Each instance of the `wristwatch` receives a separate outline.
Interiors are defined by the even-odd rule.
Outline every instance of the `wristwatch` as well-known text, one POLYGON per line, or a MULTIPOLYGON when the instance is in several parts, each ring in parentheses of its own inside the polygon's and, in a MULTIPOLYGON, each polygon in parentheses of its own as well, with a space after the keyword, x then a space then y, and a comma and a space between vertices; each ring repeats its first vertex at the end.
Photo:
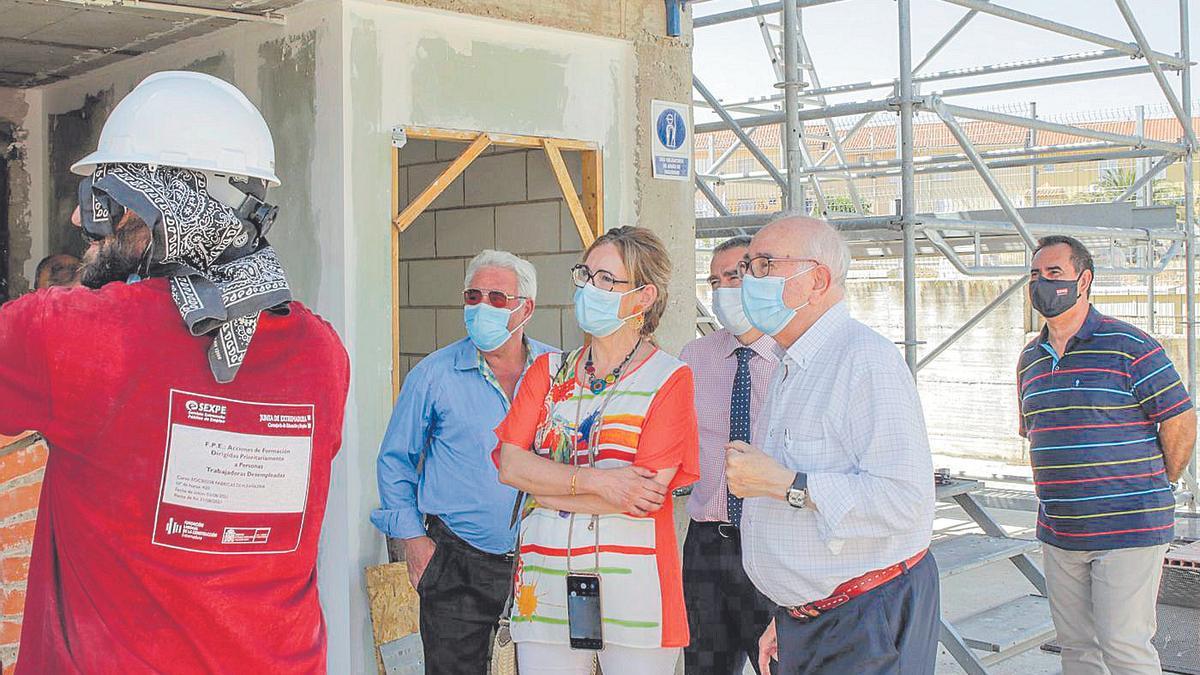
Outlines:
POLYGON ((807 476, 804 472, 797 472, 795 477, 787 492, 786 498, 789 505, 795 508, 802 509, 806 507, 808 501, 807 476))

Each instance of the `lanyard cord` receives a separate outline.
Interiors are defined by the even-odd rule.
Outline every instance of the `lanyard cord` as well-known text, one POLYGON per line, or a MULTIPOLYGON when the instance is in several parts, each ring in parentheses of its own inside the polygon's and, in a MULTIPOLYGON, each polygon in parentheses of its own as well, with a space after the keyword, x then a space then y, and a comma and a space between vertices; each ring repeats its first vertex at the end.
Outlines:
MULTIPOLYGON (((629 372, 622 372, 611 386, 607 388, 597 413, 595 422, 589 431, 588 450, 588 468, 595 468, 596 445, 603 422, 603 416, 616 390, 629 372)), ((572 449, 571 460, 573 465, 578 466, 578 453, 579 431, 584 391, 578 380, 578 362, 583 353, 581 349, 572 368, 572 378, 576 387, 580 389, 577 400, 575 426, 572 436, 572 449)), ((594 531, 595 537, 594 557, 596 574, 600 573, 600 521, 599 514, 592 514, 590 526, 594 531)), ((572 572, 572 546, 573 532, 576 512, 570 513, 566 552, 568 573, 572 572)), ((629 363, 642 344, 640 337, 622 364, 629 363)))

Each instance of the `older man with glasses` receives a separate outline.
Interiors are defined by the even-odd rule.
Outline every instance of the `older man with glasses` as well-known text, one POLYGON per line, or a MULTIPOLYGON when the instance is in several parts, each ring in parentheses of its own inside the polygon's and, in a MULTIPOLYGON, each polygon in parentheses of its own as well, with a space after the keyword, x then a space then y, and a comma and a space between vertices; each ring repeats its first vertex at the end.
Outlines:
POLYGON ((774 377, 767 404, 765 432, 757 448, 739 439, 727 445, 726 474, 731 493, 744 498, 741 534, 745 572, 776 607, 773 620, 760 642, 760 669, 766 673, 770 658, 779 658, 778 673, 932 674, 939 630, 939 591, 937 567, 929 552, 934 500, 931 457, 915 383, 894 343, 851 317, 844 301, 844 282, 851 258, 845 241, 829 224, 812 218, 788 217, 769 224, 754 237, 742 265, 742 306, 753 327, 774 338, 784 355, 774 377))
POLYGON ((504 608, 509 591, 515 529, 510 521, 517 490, 501 484, 490 454, 497 442, 493 431, 505 417, 524 374, 537 356, 555 349, 526 337, 523 330, 535 310, 536 272, 532 264, 508 252, 484 250, 468 264, 464 287, 464 319, 468 336, 421 359, 406 378, 381 447, 377 469, 382 508, 371 513, 371 522, 392 540, 401 540, 410 579, 420 598, 420 625, 428 673, 475 675, 487 672, 491 634, 504 608))

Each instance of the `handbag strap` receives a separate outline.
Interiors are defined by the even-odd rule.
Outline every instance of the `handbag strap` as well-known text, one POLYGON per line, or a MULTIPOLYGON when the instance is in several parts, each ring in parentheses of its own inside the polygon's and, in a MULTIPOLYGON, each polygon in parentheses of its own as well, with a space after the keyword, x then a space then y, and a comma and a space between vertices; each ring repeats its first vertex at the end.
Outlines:
MULTIPOLYGON (((519 565, 521 535, 520 528, 518 527, 509 579, 509 591, 500 618, 500 625, 507 625, 510 621, 511 611, 514 599, 516 584, 516 577, 519 565)), ((525 491, 518 491, 513 507, 510 519, 510 529, 518 524, 526 495, 525 491)), ((557 368, 551 367, 549 377, 551 390, 557 376, 567 361, 559 352, 557 355, 560 360, 557 368)), ((550 354, 551 365, 557 354, 550 354)))
MULTIPOLYGON (((502 624, 508 623, 514 599, 516 583, 516 576, 518 568, 521 536, 520 528, 518 527, 509 580, 509 591, 500 618, 502 624)), ((510 520, 510 529, 520 521, 520 514, 526 493, 519 491, 514 504, 510 520)))

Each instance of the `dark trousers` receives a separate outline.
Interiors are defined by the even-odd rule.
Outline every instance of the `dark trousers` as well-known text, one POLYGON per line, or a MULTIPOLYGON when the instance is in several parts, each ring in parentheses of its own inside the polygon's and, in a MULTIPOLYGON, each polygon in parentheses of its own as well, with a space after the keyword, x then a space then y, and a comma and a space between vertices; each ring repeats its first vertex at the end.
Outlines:
POLYGON ((417 587, 420 601, 420 632, 422 637, 426 672, 438 675, 482 675, 487 673, 493 634, 510 591, 511 557, 479 551, 456 536, 437 517, 429 517, 427 531, 436 544, 436 550, 417 587))
POLYGON ((758 641, 771 619, 773 604, 754 587, 744 570, 739 532, 732 526, 693 521, 689 525, 683 552, 683 584, 691 641, 684 651, 685 672, 689 675, 741 675, 748 659, 757 673, 758 641))
POLYGON ((852 673, 859 675, 930 675, 934 672, 939 632, 940 605, 938 571, 932 555, 928 554, 905 574, 805 623, 793 618, 782 608, 775 610, 780 663, 776 672, 780 675, 837 674, 852 673))

